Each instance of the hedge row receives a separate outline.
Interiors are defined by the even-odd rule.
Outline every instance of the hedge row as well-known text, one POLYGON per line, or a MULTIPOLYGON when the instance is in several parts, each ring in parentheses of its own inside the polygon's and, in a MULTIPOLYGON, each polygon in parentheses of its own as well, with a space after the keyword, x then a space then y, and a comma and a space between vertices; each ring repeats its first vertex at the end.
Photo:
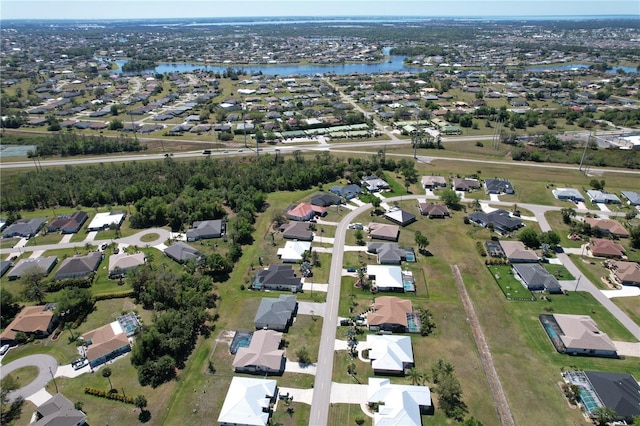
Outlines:
POLYGON ((134 291, 132 290, 122 290, 124 291, 116 292, 111 292, 111 293, 95 295, 94 298, 95 301, 114 299, 120 298, 133 297, 134 295, 134 291))
POLYGON ((56 292, 61 290, 64 288, 69 287, 90 288, 93 282, 93 273, 89 278, 75 279, 68 279, 57 281, 51 281, 46 284, 47 291, 52 292, 56 292))
POLYGON ((135 404, 135 399, 131 397, 127 397, 123 395, 116 393, 112 393, 108 392, 98 389, 87 387, 85 387, 84 392, 87 394, 108 399, 122 402, 130 404, 135 404))
POLYGON ((485 261, 485 265, 510 265, 510 261, 509 263, 508 259, 502 258, 492 258, 490 259, 486 259, 485 261))

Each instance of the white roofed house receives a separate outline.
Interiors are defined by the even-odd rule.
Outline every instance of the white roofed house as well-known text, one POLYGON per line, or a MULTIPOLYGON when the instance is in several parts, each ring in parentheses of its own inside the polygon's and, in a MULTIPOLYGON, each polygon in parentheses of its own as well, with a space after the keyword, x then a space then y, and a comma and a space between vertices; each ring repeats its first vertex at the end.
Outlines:
POLYGON ((123 251, 122 253, 116 254, 109 257, 109 267, 108 269, 110 278, 114 278, 123 277, 128 271, 136 268, 145 263, 145 257, 144 253, 140 252, 133 254, 129 254, 123 251))
POLYGON ((391 384, 390 380, 385 378, 369 378, 367 393, 367 404, 372 408, 377 404, 377 410, 374 414, 373 422, 374 426, 422 426, 421 414, 426 414, 432 404, 430 392, 429 388, 425 386, 415 386, 391 384))
POLYGON ((266 426, 271 416, 271 404, 275 402, 277 391, 277 384, 276 380, 270 380, 254 378, 238 377, 233 377, 219 415, 217 419, 220 425, 225 426, 247 425, 250 426, 266 426))
POLYGON ((296 263, 300 262, 303 258, 304 253, 311 250, 311 242, 305 241, 287 241, 284 248, 280 248, 276 251, 278 256, 284 263, 296 263))
POLYGON ((373 335, 369 334, 366 339, 366 347, 369 348, 369 358, 375 374, 383 374, 404 375, 406 370, 414 367, 414 360, 410 336, 390 335, 373 335))
POLYGON ((97 213, 88 226, 88 231, 97 231, 104 230, 112 226, 120 226, 124 220, 126 216, 126 212, 118 210, 115 210, 111 212, 101 213, 97 213))

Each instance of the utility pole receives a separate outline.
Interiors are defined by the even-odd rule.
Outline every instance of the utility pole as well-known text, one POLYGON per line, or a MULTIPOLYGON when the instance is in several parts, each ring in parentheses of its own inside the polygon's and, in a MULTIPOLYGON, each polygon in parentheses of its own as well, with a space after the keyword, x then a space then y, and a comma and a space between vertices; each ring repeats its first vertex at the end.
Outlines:
POLYGON ((591 140, 591 136, 592 134, 590 133, 585 145, 580 163, 579 167, 579 171, 582 171, 582 169, 584 161, 586 154, 587 149, 591 140))
POLYGON ((49 367, 49 371, 51 375, 53 381, 56 389, 56 393, 60 393, 59 392, 56 381, 55 382, 55 378, 53 373, 51 367, 49 367))

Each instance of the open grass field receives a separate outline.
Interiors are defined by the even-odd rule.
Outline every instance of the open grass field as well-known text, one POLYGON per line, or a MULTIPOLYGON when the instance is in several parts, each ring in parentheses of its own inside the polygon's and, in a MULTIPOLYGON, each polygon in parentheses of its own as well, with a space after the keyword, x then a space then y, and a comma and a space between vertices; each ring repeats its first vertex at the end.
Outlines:
POLYGON ((546 263, 541 265, 558 280, 575 280, 575 278, 563 265, 551 264, 546 263))
POLYGON ((488 268, 507 300, 519 300, 534 301, 535 297, 522 283, 515 278, 511 266, 505 265, 490 265, 488 268))
POLYGON ((640 296, 633 297, 625 297, 611 298, 612 302, 625 312, 635 323, 640 324, 640 296))

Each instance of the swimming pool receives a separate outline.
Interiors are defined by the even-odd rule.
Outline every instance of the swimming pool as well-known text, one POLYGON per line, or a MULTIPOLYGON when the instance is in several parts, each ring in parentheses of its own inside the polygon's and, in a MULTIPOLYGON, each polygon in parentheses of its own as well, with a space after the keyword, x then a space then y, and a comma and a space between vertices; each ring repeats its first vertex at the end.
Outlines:
POLYGON ((248 332, 236 331, 233 339, 230 345, 230 354, 236 354, 238 348, 245 347, 249 346, 252 339, 252 333, 248 332))

